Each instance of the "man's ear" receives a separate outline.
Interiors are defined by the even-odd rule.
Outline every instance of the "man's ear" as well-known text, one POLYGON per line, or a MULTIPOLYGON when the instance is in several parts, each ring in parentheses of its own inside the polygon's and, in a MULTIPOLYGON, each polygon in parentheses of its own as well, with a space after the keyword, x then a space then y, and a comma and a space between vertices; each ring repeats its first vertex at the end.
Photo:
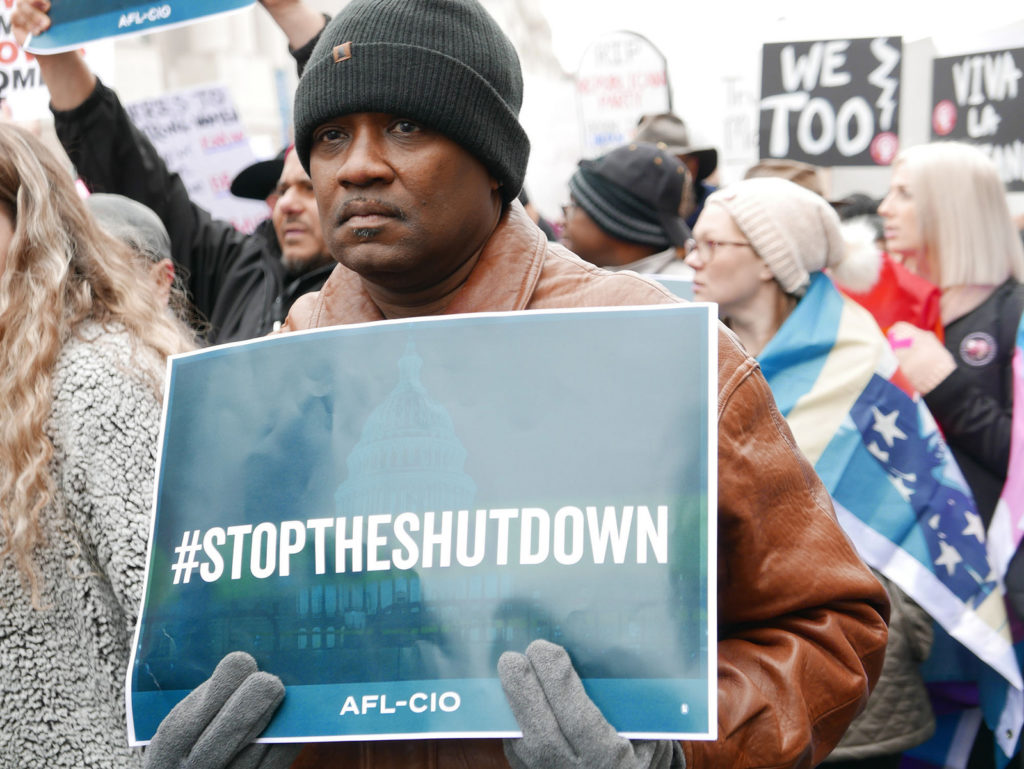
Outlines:
POLYGON ((498 211, 503 213, 507 209, 507 204, 501 191, 504 183, 493 176, 489 176, 490 202, 495 206, 498 211))

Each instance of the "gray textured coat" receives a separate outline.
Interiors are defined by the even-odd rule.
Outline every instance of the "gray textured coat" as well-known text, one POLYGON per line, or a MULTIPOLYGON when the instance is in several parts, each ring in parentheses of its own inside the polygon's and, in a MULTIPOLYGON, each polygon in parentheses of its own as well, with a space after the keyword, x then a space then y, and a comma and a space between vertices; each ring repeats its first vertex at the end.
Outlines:
POLYGON ((838 745, 826 760, 847 760, 864 759, 900 753, 925 741, 935 732, 936 724, 929 697, 920 670, 920 665, 929 655, 933 639, 932 618, 891 581, 874 572, 890 594, 891 608, 888 642, 881 676, 868 701, 866 709, 855 719, 838 745))
POLYGON ((57 494, 41 515, 47 540, 35 553, 42 579, 44 609, 35 610, 10 558, 0 559, 0 768, 23 769, 141 767, 141 751, 127 748, 124 706, 124 679, 144 573, 160 409, 156 393, 139 378, 140 360, 132 354, 128 336, 86 323, 81 330, 86 339, 72 338, 62 350, 54 372, 52 410, 47 429, 55 450, 51 465, 57 494))

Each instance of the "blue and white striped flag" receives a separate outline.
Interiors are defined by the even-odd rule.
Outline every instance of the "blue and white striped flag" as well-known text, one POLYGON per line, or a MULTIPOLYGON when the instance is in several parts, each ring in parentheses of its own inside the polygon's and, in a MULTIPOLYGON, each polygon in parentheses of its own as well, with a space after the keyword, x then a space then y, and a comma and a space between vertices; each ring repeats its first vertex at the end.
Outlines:
MULTIPOLYGON (((987 722, 995 733, 1003 762, 1014 753, 1024 719, 1021 670, 1012 645, 1000 570, 993 568, 986 544, 985 527, 961 473, 924 402, 899 372, 894 354, 870 313, 840 294, 826 275, 817 273, 803 299, 757 359, 798 442, 831 493, 839 520, 867 563, 895 583, 935 619, 937 632, 931 663, 925 667, 926 681, 936 671, 944 681, 975 686, 987 722)), ((968 722, 955 722, 962 736, 954 747, 961 748, 968 722)), ((937 741, 951 738, 941 718, 937 741)))

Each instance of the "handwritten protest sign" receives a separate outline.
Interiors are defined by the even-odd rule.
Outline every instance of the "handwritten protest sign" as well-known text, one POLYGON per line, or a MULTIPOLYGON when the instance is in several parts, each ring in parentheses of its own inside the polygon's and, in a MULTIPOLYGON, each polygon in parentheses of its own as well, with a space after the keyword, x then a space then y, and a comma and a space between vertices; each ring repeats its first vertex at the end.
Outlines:
MULTIPOLYGON (((11 22, 14 0, 0 0, 0 99, 4 106, 4 116, 15 121, 27 121, 49 118, 49 92, 41 77, 38 65, 33 56, 20 48, 12 32, 11 22)), ((109 80, 113 67, 113 50, 110 44, 102 43, 88 46, 83 49, 83 54, 91 69, 103 79, 109 80)))
POLYGON ((51 28, 26 44, 26 50, 33 53, 55 53, 76 48, 87 42, 127 35, 144 33, 190 23, 215 15, 244 8, 254 4, 256 0, 170 0, 142 2, 135 0, 51 0, 50 10, 51 28))
POLYGON ((765 158, 789 158, 826 166, 889 165, 898 150, 897 130, 902 44, 900 37, 767 44, 763 46, 760 115, 760 157, 765 158))
POLYGON ((932 138, 965 141, 975 144, 993 159, 1009 191, 1024 191, 1024 101, 1019 97, 1024 60, 1024 47, 935 59, 933 63, 932 138))
POLYGON ((240 199, 230 194, 230 182, 240 170, 256 160, 229 91, 222 85, 209 85, 166 94, 162 96, 127 104, 126 109, 134 124, 146 134, 170 169, 179 174, 193 202, 208 211, 216 218, 232 222, 238 230, 249 232, 270 214, 265 203, 240 199))
POLYGON ((643 115, 668 112, 672 107, 665 58, 651 42, 639 34, 623 31, 603 35, 585 51, 576 76, 576 91, 582 131, 583 157, 594 157, 627 142, 635 135, 638 122, 643 115))
POLYGON ((469 315, 352 325, 215 348, 171 359, 145 598, 129 673, 128 708, 132 744, 148 742, 163 716, 231 650, 246 650, 287 685, 285 701, 264 735, 269 742, 409 736, 498 736, 518 733, 495 672, 498 655, 543 636, 567 647, 591 697, 614 726, 626 735, 714 738, 716 727, 715 594, 717 325, 712 304, 469 315))

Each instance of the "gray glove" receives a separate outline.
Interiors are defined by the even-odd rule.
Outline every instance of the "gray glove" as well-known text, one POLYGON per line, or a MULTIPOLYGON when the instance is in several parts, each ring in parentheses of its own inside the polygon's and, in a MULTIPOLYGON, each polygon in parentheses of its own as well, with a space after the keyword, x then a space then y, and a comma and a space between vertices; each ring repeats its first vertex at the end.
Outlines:
POLYGON ((184 699, 164 718, 144 755, 144 769, 286 769, 301 750, 302 745, 253 743, 269 722, 285 694, 284 686, 278 677, 257 670, 255 659, 243 652, 233 652, 222 659, 211 676, 184 699))
POLYGON ((664 740, 632 742, 618 735, 586 693, 568 655, 563 648, 545 640, 535 640, 527 647, 525 656, 514 652, 503 652, 498 663, 498 670, 503 689, 523 734, 522 738, 504 740, 504 751, 512 769, 684 769, 685 761, 679 741, 664 740))

